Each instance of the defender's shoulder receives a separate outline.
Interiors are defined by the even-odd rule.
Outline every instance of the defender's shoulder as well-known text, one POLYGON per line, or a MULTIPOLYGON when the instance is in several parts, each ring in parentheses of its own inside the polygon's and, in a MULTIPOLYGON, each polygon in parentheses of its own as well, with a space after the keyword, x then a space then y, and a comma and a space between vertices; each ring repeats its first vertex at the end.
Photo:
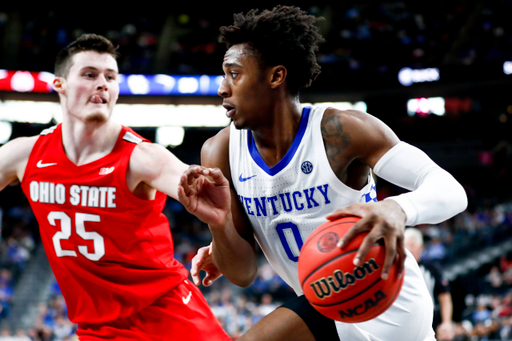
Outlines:
POLYGON ((21 181, 24 177, 25 169, 28 163, 30 156, 39 136, 33 136, 31 137, 20 137, 10 141, 0 148, 0 167, 0 189, 9 183, 21 181))
POLYGON ((27 160, 33 148, 40 136, 36 135, 37 136, 23 137, 19 137, 12 140, 7 143, 3 146, 2 145, 2 150, 10 154, 12 153, 12 158, 22 159, 26 158, 27 160))

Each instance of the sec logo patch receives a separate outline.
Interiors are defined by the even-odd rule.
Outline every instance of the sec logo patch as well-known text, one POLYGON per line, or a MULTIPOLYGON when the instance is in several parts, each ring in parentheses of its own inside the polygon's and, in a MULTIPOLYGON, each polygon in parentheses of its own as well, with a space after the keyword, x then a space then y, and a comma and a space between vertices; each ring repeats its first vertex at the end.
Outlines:
POLYGON ((312 163, 308 161, 304 161, 301 166, 301 168, 302 172, 306 174, 310 174, 312 172, 313 168, 313 167, 312 163))

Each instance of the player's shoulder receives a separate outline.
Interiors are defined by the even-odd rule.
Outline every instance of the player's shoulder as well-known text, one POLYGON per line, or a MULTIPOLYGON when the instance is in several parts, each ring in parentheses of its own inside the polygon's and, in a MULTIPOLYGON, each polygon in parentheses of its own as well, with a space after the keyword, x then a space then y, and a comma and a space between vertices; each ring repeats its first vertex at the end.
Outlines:
POLYGON ((40 136, 33 136, 31 137, 20 137, 10 141, 0 148, 0 166, 0 177, 5 176, 12 177, 13 182, 15 177, 22 179, 32 151, 39 137, 40 136))
POLYGON ((223 173, 226 178, 231 179, 231 176, 229 162, 229 150, 230 130, 230 126, 228 126, 219 131, 218 133, 207 140, 203 145, 201 151, 201 165, 206 167, 213 168, 219 168, 223 173))
POLYGON ((327 107, 324 112, 321 123, 321 130, 324 141, 327 145, 331 144, 344 146, 344 149, 352 146, 357 139, 358 136, 366 134, 368 128, 369 114, 356 110, 340 110, 335 108, 327 107))
POLYGON ((165 148, 158 144, 144 141, 140 141, 142 142, 136 144, 130 157, 130 164, 135 164, 135 165, 151 167, 152 165, 152 161, 157 160, 165 154, 170 152, 165 148))
POLYGON ((324 139, 335 136, 342 137, 349 139, 353 142, 360 140, 366 144, 370 139, 378 142, 382 140, 386 140, 390 139, 394 141, 397 140, 396 136, 390 128, 386 124, 376 117, 368 113, 362 111, 349 109, 350 110, 341 110, 333 108, 327 108, 322 119, 322 134, 324 139))
POLYGON ((330 157, 337 158, 342 154, 344 159, 349 160, 357 159, 367 165, 373 167, 377 161, 386 152, 399 142, 398 137, 389 127, 376 117, 364 112, 357 110, 341 110, 333 108, 327 108, 322 119, 321 128, 321 132, 327 152, 331 154, 330 157))
POLYGON ((12 156, 12 158, 19 159, 28 159, 31 153, 34 146, 39 138, 39 134, 35 136, 25 137, 19 137, 12 140, 5 144, 2 148, 4 153, 8 154, 12 156))
POLYGON ((135 183, 146 182, 144 183, 149 184, 164 176, 173 176, 177 174, 181 174, 186 168, 183 162, 178 159, 173 153, 161 145, 149 142, 141 142, 135 146, 130 156, 126 172, 128 180, 126 181, 132 184, 135 183))
POLYGON ((378 120, 377 118, 369 114, 369 113, 357 110, 351 109, 342 110, 330 107, 326 107, 322 120, 322 126, 329 124, 336 124, 340 123, 342 124, 359 125, 378 120))
POLYGON ((222 129, 215 135, 206 140, 203 146, 203 148, 211 148, 218 149, 223 147, 225 148, 229 146, 230 130, 230 126, 229 126, 222 129))
POLYGON ((150 142, 150 141, 140 135, 130 128, 129 127, 125 127, 123 126, 121 134, 122 133, 123 135, 122 140, 131 143, 137 144, 138 145, 142 143, 140 142, 150 142))
POLYGON ((206 140, 202 147, 201 152, 201 163, 209 167, 220 167, 224 162, 228 162, 229 158, 229 148, 230 130, 229 126, 222 129, 217 134, 206 140))

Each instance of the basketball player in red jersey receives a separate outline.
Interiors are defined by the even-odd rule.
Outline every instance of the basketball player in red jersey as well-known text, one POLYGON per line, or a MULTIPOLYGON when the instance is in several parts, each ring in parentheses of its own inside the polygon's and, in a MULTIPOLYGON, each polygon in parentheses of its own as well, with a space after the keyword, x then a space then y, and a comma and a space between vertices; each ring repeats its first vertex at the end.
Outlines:
MULTIPOLYGON (((220 41, 226 44, 227 49, 222 66, 225 76, 218 90, 232 124, 204 143, 201 154, 201 166, 193 166, 182 176, 178 192, 180 200, 187 210, 209 225, 213 238, 212 246, 201 249, 193 262, 192 275, 198 282, 198 270, 208 271, 205 284, 219 276, 219 269, 232 283, 247 287, 257 274, 256 240, 275 271, 296 291, 298 297, 278 308, 256 324, 238 340, 309 341, 315 340, 352 341, 386 341, 391 340, 434 341, 435 337, 432 328, 432 302, 416 261, 405 249, 403 240, 405 225, 441 222, 464 210, 467 204, 466 194, 460 184, 419 149, 399 140, 391 129, 375 117, 357 110, 340 110, 322 105, 302 107, 299 101, 299 89, 309 86, 320 72, 315 54, 322 39, 315 25, 317 19, 296 7, 278 6, 271 10, 235 14, 233 25, 221 27, 220 41), (347 215, 354 215, 362 217, 345 236, 340 236, 340 247, 362 232, 369 232, 357 253, 354 266, 362 265, 369 250, 378 240, 383 239, 386 247, 386 256, 382 271, 382 280, 388 279, 390 268, 395 264, 400 275, 405 267, 404 283, 395 303, 383 314, 369 321, 355 324, 335 322, 319 314, 303 296, 297 272, 298 253, 305 239, 322 223, 347 215), (377 203, 373 174, 411 191, 377 203)), ((372 308, 371 303, 352 307, 350 315, 372 308)))
POLYGON ((63 123, 44 131, 38 136, 15 139, 0 148, 0 189, 18 180, 31 205, 40 226, 41 237, 49 260, 66 302, 70 320, 78 324, 79 340, 230 340, 209 308, 204 298, 195 285, 187 280, 187 270, 173 258, 173 245, 168 222, 162 212, 167 196, 177 198, 178 179, 187 166, 166 149, 141 137, 130 129, 112 121, 111 114, 119 95, 117 53, 111 42, 102 36, 90 34, 82 36, 59 53, 56 61, 54 87, 60 98, 63 114, 63 123))

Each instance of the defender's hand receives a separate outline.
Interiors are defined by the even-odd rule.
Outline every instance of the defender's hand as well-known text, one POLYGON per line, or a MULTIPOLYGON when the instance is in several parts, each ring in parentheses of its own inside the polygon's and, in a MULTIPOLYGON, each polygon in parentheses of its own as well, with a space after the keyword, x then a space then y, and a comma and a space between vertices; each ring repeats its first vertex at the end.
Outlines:
POLYGON ((190 272, 193 280, 196 285, 200 285, 200 281, 199 272, 202 270, 206 272, 206 275, 203 279, 202 284, 205 286, 209 286, 217 279, 222 276, 222 274, 213 263, 212 250, 212 245, 210 244, 209 246, 201 247, 193 258, 190 272))
POLYGON ((230 211, 231 201, 229 183, 222 173, 219 168, 207 168, 200 166, 191 166, 182 174, 178 188, 178 196, 179 200, 189 212, 193 214, 206 224, 220 226, 224 224, 230 211))
POLYGON ((404 242, 404 234, 406 217, 401 207, 394 200, 385 200, 385 201, 366 203, 357 203, 344 208, 339 209, 325 217, 331 221, 351 214, 362 218, 355 224, 349 230, 339 241, 338 246, 342 248, 346 245, 357 235, 364 232, 369 232, 363 241, 354 260, 354 265, 359 266, 362 264, 370 249, 378 240, 383 239, 385 244, 386 254, 381 277, 384 281, 388 278, 390 270, 396 260, 397 272, 399 279, 402 275, 406 256, 404 242))

